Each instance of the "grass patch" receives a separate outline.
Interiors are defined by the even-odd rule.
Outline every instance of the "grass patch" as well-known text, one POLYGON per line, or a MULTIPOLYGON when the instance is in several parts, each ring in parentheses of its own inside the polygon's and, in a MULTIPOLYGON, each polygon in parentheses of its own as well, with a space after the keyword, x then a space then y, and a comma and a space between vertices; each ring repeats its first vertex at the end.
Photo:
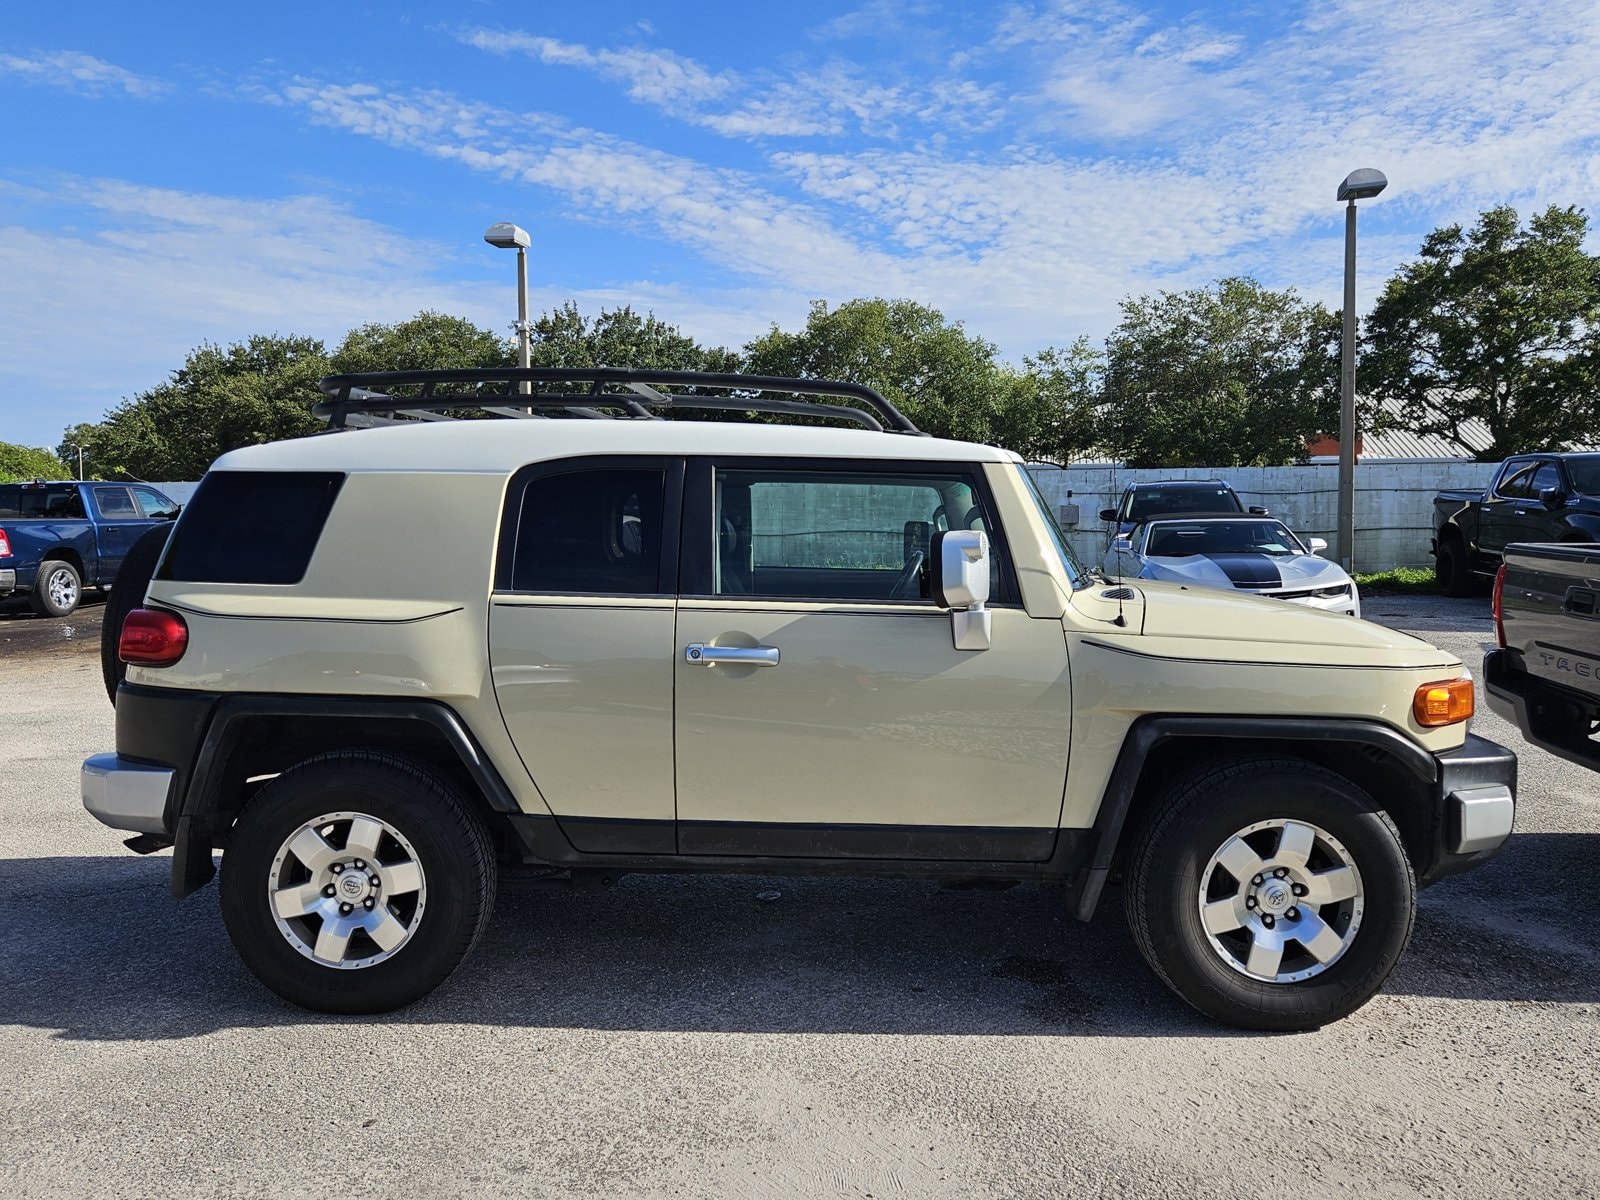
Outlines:
POLYGON ((1436 593, 1437 589, 1435 570, 1428 568, 1395 568, 1383 572, 1367 573, 1358 573, 1353 577, 1363 594, 1436 593))

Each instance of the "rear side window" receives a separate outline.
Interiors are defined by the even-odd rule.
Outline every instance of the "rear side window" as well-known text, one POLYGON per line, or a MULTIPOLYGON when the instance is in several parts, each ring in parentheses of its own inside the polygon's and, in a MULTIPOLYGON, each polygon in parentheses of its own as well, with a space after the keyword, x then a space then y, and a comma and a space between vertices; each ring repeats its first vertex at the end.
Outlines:
POLYGON ((518 521, 511 581, 511 590, 567 594, 663 594, 668 590, 661 581, 666 475, 660 468, 587 469, 531 479, 524 492, 518 521))
POLYGON ((95 487, 94 492, 95 502, 103 518, 115 520, 136 519, 140 516, 135 508, 131 495, 126 487, 95 487))
POLYGON ((211 472, 205 476, 176 526, 158 576, 162 579, 187 582, 293 584, 301 581, 345 476, 338 473, 306 472, 211 472))

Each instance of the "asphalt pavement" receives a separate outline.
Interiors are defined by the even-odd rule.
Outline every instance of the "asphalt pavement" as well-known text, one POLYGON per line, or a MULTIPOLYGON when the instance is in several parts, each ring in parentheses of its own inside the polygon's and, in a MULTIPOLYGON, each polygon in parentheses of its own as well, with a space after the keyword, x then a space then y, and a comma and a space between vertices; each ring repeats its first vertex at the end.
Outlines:
MULTIPOLYGON (((1114 890, 1087 927, 1068 918, 1054 886, 963 892, 918 882, 631 876, 605 892, 504 891, 492 929, 453 980, 411 1009, 380 1018, 329 1018, 289 1007, 259 986, 231 952, 212 887, 180 903, 167 894, 168 856, 136 857, 79 806, 78 764, 115 740, 97 662, 98 607, 58 623, 0 609, 0 1195, 31 1196, 1065 1196, 1571 1196, 1600 1194, 1600 924, 1594 918, 1600 819, 1595 776, 1529 747, 1482 704, 1474 728, 1522 755, 1518 833, 1494 863, 1424 892, 1415 939, 1384 993, 1352 1017, 1313 1034, 1252 1036, 1214 1026, 1167 993, 1137 957, 1114 890)), ((1367 597, 1368 618, 1419 634, 1476 665, 1493 634, 1485 600, 1367 597)))

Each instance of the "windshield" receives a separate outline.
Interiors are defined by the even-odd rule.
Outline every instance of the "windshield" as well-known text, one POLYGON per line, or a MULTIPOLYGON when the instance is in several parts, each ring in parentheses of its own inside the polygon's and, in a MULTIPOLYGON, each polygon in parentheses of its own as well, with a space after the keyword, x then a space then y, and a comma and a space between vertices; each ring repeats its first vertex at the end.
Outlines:
POLYGON ((1040 492, 1035 481, 1024 465, 1017 464, 1015 469, 1020 473, 1028 493, 1032 498, 1051 537, 1074 588, 1085 586, 1090 580, 1087 571, 1075 556, 1058 524, 1050 507, 1040 492))
POLYGON ((1242 507, 1235 493, 1225 485, 1170 485, 1165 487, 1139 488, 1131 493, 1128 517, 1135 520, 1165 514, 1241 512, 1242 507))
POLYGON ((1273 520, 1255 521, 1178 522, 1151 524, 1145 549, 1146 557, 1171 557, 1239 553, 1261 553, 1276 556, 1286 556, 1307 553, 1298 539, 1280 522, 1273 520))

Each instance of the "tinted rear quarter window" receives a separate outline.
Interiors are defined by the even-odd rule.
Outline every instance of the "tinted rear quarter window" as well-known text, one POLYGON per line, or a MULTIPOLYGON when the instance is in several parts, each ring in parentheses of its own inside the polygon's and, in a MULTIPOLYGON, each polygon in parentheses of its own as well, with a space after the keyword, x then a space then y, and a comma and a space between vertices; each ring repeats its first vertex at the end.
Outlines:
POLYGON ((538 477, 527 484, 521 506, 511 583, 512 590, 572 594, 659 594, 665 590, 661 578, 665 485, 665 471, 654 467, 637 469, 589 469, 538 477))
POLYGON ((213 472, 206 475, 177 524, 158 576, 162 579, 184 582, 294 584, 302 579, 345 475, 319 472, 213 472))

